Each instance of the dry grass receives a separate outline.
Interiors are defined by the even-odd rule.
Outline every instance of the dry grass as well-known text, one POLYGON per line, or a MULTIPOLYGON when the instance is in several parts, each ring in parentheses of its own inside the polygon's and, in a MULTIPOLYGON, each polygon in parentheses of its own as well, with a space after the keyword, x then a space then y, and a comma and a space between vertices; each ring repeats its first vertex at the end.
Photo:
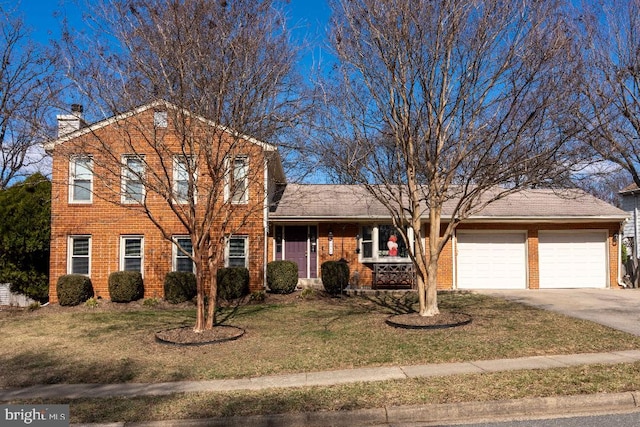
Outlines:
MULTIPOLYGON (((212 393, 194 393, 155 397, 94 399, 82 399, 71 401, 50 401, 46 403, 71 403, 72 423, 160 420, 236 416, 298 412, 351 410, 389 406, 498 400, 516 398, 631 391, 640 389, 640 363, 631 364, 586 366, 561 369, 518 371, 381 382, 352 384, 321 388, 313 387, 294 389, 274 389, 254 392, 212 393)), ((41 401, 30 401, 27 403, 45 403, 41 401)))
POLYGON ((246 334, 238 341, 200 347, 174 347, 156 343, 153 336, 156 331, 192 323, 195 314, 192 308, 167 308, 162 305, 155 307, 102 305, 95 309, 84 307, 69 308, 48 307, 32 312, 0 313, 0 387, 17 387, 35 384, 149 382, 249 377, 282 373, 342 369, 351 367, 416 364, 519 357, 536 355, 593 352, 640 348, 640 338, 587 322, 472 293, 443 293, 440 298, 440 308, 470 313, 474 320, 470 325, 447 330, 425 331, 394 329, 383 323, 390 314, 405 312, 413 306, 412 298, 392 296, 301 299, 296 297, 224 310, 225 323, 246 328, 246 334))

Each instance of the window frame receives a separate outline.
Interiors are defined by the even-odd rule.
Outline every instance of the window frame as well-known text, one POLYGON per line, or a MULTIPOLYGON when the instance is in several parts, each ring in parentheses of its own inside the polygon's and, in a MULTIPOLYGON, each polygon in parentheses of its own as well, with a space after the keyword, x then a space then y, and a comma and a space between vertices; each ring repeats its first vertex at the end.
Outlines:
POLYGON ((119 271, 139 271, 144 278, 144 235, 137 235, 120 235, 120 240, 119 271), (132 240, 136 239, 140 241, 140 253, 138 257, 127 256, 126 251, 126 240, 130 239, 132 240), (140 259, 140 269, 138 270, 126 269, 126 260, 131 258, 140 259))
POLYGON ((89 155, 78 155, 72 157, 69 162, 69 174, 68 197, 68 202, 75 204, 89 204, 93 203, 93 184, 94 180, 93 165, 93 157, 89 155), (77 165, 82 161, 86 161, 88 174, 88 179, 83 179, 79 178, 80 174, 77 173, 77 165), (79 187, 84 188, 88 191, 88 199, 75 199, 75 189, 79 187), (82 187, 79 182, 88 181, 88 188, 82 187))
POLYGON ((172 196, 174 201, 179 204, 186 204, 190 203, 189 196, 189 187, 191 182, 193 182, 193 204, 197 203, 197 171, 194 162, 194 155, 184 155, 174 155, 173 158, 172 176, 173 180, 172 185, 172 196), (179 194, 178 183, 180 182, 186 182, 187 194, 183 196, 179 194), (191 181, 189 178, 189 163, 191 161, 192 175, 191 181), (186 179, 179 179, 181 171, 185 174, 186 179))
MULTIPOLYGON (((411 227, 407 227, 407 233, 409 240, 409 244, 406 250, 408 255, 404 257, 399 255, 397 256, 391 257, 387 255, 382 255, 379 253, 385 251, 380 249, 380 227, 393 227, 393 225, 389 223, 377 223, 375 224, 369 224, 361 225, 360 230, 361 234, 360 234, 358 243, 359 255, 359 262, 364 263, 411 263, 411 259, 409 255, 409 251, 413 250, 415 235, 411 227), (365 251, 364 246, 366 244, 371 244, 371 257, 365 257, 364 255, 365 251), (365 239, 365 228, 371 228, 371 238, 366 240, 365 239)), ((395 233, 398 239, 399 245, 402 239, 399 233, 395 233)))
POLYGON ((121 204, 144 204, 146 197, 146 189, 144 183, 144 176, 146 171, 145 156, 138 154, 127 154, 122 156, 121 188, 121 204), (127 187, 130 182, 139 183, 141 187, 140 200, 135 198, 127 191, 127 187), (139 160, 141 166, 140 177, 136 176, 128 162, 130 160, 139 160), (128 176, 133 173, 133 177, 128 176))
POLYGON ((248 204, 250 199, 249 194, 249 156, 245 154, 239 154, 227 159, 227 176, 225 188, 225 199, 235 205, 248 204), (236 178, 237 171, 240 170, 237 166, 239 161, 243 169, 243 174, 241 178, 242 183, 240 187, 235 184, 241 180, 236 178), (242 192, 238 191, 242 188, 242 192))
POLYGON ((67 274, 79 274, 85 276, 90 277, 91 273, 92 255, 92 235, 69 235, 67 242, 67 274), (74 271, 74 260, 80 258, 87 258, 87 273, 79 273, 74 271), (74 243, 82 239, 87 239, 87 254, 76 255, 74 252, 75 248, 74 243))
POLYGON ((181 251, 179 247, 184 248, 179 242, 181 240, 188 240, 191 246, 191 255, 193 255, 193 248, 190 236, 186 235, 177 235, 172 237, 172 271, 176 272, 183 271, 178 269, 178 261, 181 259, 188 259, 191 264, 191 270, 187 271, 190 272, 195 273, 195 264, 192 259, 187 256, 181 251))
POLYGON ((225 267, 242 267, 249 268, 249 236, 245 235, 233 235, 228 238, 225 249, 225 267), (231 240, 239 240, 243 241, 244 249, 242 256, 236 256, 231 254, 231 240), (241 258, 245 259, 243 265, 231 265, 231 259, 239 259, 241 258))

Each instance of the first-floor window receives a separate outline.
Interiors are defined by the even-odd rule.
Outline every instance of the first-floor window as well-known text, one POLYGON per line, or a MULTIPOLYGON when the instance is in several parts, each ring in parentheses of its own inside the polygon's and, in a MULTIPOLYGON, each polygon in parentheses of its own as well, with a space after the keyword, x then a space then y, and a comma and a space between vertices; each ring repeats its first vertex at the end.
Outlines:
MULTIPOLYGON (((364 262, 399 262, 408 261, 409 257, 409 249, 401 235, 393 225, 389 224, 379 224, 381 225, 362 226, 362 235, 360 243, 361 254, 360 259, 364 262)), ((407 228, 405 232, 411 242, 413 238, 413 233, 411 228, 407 228)))
POLYGON ((180 272, 194 272, 194 262, 188 254, 193 255, 193 249, 191 240, 189 236, 178 236, 174 238, 175 243, 174 246, 174 251, 173 270, 180 272))
POLYGON ((248 243, 247 245, 248 240, 247 236, 234 236, 229 239, 228 243, 226 265, 228 267, 248 267, 248 243))
POLYGON ((70 236, 69 241, 68 254, 69 252, 68 265, 68 272, 72 274, 90 275, 91 243, 91 236, 70 236))
POLYGON ((143 236, 121 236, 121 255, 120 270, 125 271, 136 271, 143 273, 143 236))

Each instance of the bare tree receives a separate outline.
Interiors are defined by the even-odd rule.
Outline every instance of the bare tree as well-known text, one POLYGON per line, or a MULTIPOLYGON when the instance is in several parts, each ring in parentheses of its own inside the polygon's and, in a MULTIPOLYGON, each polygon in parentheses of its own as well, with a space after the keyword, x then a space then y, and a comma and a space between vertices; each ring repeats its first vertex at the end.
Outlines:
POLYGON ((583 140, 587 143, 596 161, 604 160, 615 164, 628 172, 636 185, 640 188, 640 2, 636 0, 614 0, 603 2, 585 2, 581 15, 583 27, 581 45, 584 67, 579 91, 582 96, 583 105, 578 116, 580 125, 585 129, 583 140))
POLYGON ((294 66, 297 52, 290 42, 284 18, 277 1, 232 0, 224 1, 192 0, 135 0, 124 2, 106 0, 91 8, 95 27, 89 38, 80 40, 68 33, 61 48, 66 51, 68 71, 82 97, 98 109, 98 115, 115 117, 151 101, 155 110, 164 113, 170 132, 158 131, 158 121, 128 116, 118 126, 119 138, 94 133, 83 149, 96 150, 101 160, 95 163, 94 172, 105 188, 111 185, 114 195, 119 194, 121 173, 132 179, 132 193, 109 197, 115 203, 121 203, 120 197, 132 198, 136 209, 140 206, 166 239, 174 241, 175 218, 191 237, 193 252, 182 251, 194 261, 197 279, 197 315, 195 332, 215 326, 217 295, 216 271, 224 264, 225 246, 233 233, 252 222, 264 208, 265 190, 263 186, 265 167, 258 152, 265 151, 267 158, 275 152, 275 146, 252 139, 275 140, 296 118, 298 104, 294 66), (124 164, 121 153, 127 153, 134 161, 124 164), (179 177, 175 176, 175 161, 179 163, 179 177))
POLYGON ((437 315, 437 265, 440 254, 459 223, 495 200, 525 187, 553 185, 557 178, 566 176, 563 166, 567 159, 564 143, 571 138, 572 130, 559 125, 575 99, 561 95, 562 81, 573 79, 571 30, 558 2, 522 2, 449 0, 429 1, 336 0, 332 4, 332 43, 339 61, 338 73, 317 89, 328 106, 318 121, 325 131, 317 149, 330 169, 366 186, 370 194, 386 206, 397 230, 409 247, 407 227, 413 229, 415 240, 410 256, 416 268, 421 316, 437 315), (426 217, 429 221, 426 236, 423 227, 426 217), (443 210, 451 212, 451 216, 443 218, 443 210))
POLYGON ((47 118, 53 105, 53 101, 59 86, 59 80, 55 78, 54 58, 41 46, 36 45, 30 38, 30 33, 15 10, 8 10, 0 6, 0 172, 0 189, 5 189, 12 180, 32 174, 34 170, 42 161, 45 154, 41 147, 48 133, 47 118))

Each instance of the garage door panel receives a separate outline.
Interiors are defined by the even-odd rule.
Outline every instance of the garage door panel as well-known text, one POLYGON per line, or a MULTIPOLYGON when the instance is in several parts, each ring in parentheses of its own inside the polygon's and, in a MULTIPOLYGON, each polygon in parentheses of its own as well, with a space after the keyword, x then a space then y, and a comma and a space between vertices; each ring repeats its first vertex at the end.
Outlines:
POLYGON ((539 232, 539 262, 540 288, 603 288, 607 286, 608 267, 607 248, 607 233, 603 231, 590 231, 584 232, 577 231, 573 232, 539 232))
POLYGON ((488 233, 458 232, 457 237, 457 286, 461 289, 526 289, 526 235, 520 232, 510 233, 488 233))

